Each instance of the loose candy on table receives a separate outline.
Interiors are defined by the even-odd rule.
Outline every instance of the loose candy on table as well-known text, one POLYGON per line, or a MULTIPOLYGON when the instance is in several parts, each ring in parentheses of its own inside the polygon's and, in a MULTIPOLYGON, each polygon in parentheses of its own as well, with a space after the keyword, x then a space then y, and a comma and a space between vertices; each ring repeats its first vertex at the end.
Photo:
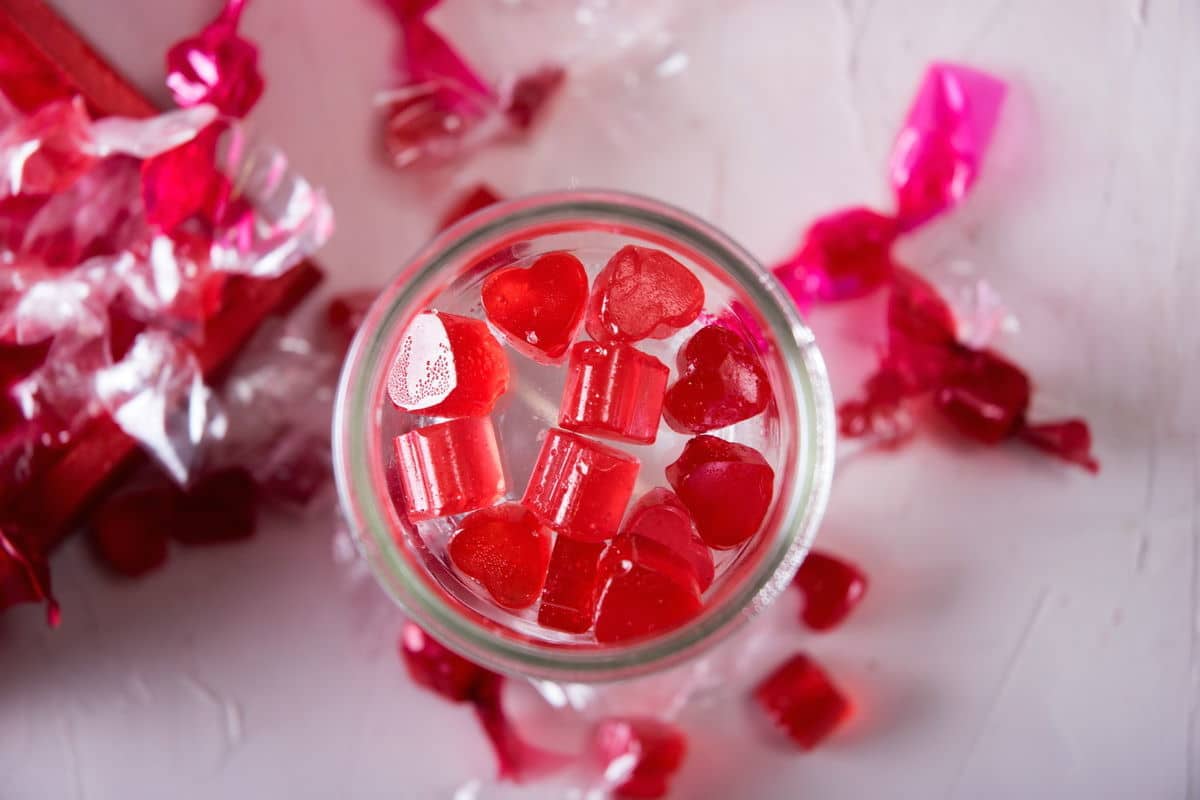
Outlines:
POLYGON ((827 631, 839 626, 859 604, 866 593, 868 582, 866 575, 856 565, 822 551, 814 550, 808 553, 794 577, 793 583, 803 595, 801 619, 808 628, 817 631, 827 631))
POLYGON ((568 430, 600 437, 641 444, 652 444, 657 436, 670 369, 655 357, 624 345, 606 345, 593 342, 579 342, 571 350, 567 377, 560 406, 559 425, 568 430))
POLYGON ((715 549, 729 549, 737 546, 758 532, 770 507, 774 489, 774 472, 761 453, 750 446, 729 442, 707 434, 689 440, 678 459, 666 467, 666 478, 690 513, 701 536, 708 545, 715 549))
POLYGON ((664 419, 672 429, 682 433, 702 433, 749 419, 763 412, 771 401, 771 392, 769 380, 758 356, 743 338, 723 325, 716 324, 703 327, 681 347, 677 355, 678 380, 667 390, 664 403, 664 419))
POLYGON ((588 308, 586 327, 589 334, 595 341, 607 343, 628 343, 647 338, 665 338, 696 320, 703 308, 705 296, 703 285, 690 269, 668 254, 656 249, 627 245, 612 256, 596 278, 588 308))
POLYGON ((203 103, 214 105, 225 115, 242 118, 252 109, 262 95, 264 82, 258 67, 258 51, 256 46, 238 33, 240 19, 248 0, 228 0, 219 16, 194 36, 183 39, 171 47, 166 56, 167 84, 178 106, 190 107, 203 103))
POLYGON ((889 283, 896 264, 890 251, 898 236, 905 234, 958 205, 973 185, 996 126, 1006 90, 1003 82, 985 73, 962 65, 935 62, 927 69, 892 151, 888 176, 896 199, 896 213, 890 216, 862 207, 841 210, 819 219, 808 229, 798 250, 772 269, 799 306, 859 297, 889 283))
POLYGON ((801 750, 810 751, 827 738, 851 716, 852 706, 843 692, 834 685, 821 667, 810 657, 803 653, 797 653, 783 663, 754 689, 754 698, 773 724, 801 750))
POLYGON ((1032 384, 1023 370, 992 351, 963 351, 958 353, 949 372, 934 392, 934 407, 963 436, 989 445, 996 444, 1013 436, 1022 424, 1032 396, 1032 384))
POLYGON ((697 530, 690 513, 676 495, 668 489, 658 487, 651 490, 636 501, 630 510, 621 532, 623 536, 644 537, 653 541, 679 556, 690 568, 702 594, 712 583, 716 575, 712 552, 697 530))
POLYGON ((649 800, 666 797, 672 780, 684 761, 687 751, 687 738, 682 730, 668 722, 648 717, 614 717, 600 720, 593 729, 591 737, 591 752, 607 782, 614 783, 613 796, 620 798, 636 798, 649 800))
POLYGON ((462 219, 480 210, 503 200, 503 196, 486 184, 478 184, 470 189, 457 199, 455 203, 444 212, 438 223, 437 230, 441 231, 462 219))
POLYGON ((409 431, 395 438, 396 466, 403 491, 403 510, 411 521, 415 522, 472 511, 492 505, 504 495, 506 486, 495 432, 490 417, 464 417, 409 431))
POLYGON ((186 488, 176 506, 176 514, 169 533, 175 540, 188 545, 219 544, 251 538, 256 531, 258 511, 258 489, 252 474, 244 467, 234 466, 215 470, 199 477, 193 484, 186 488))
POLYGON ((379 289, 359 289, 333 296, 326 308, 325 321, 328 328, 343 346, 348 347, 355 334, 363 321, 371 305, 379 294, 379 289))
POLYGON ((538 623, 544 627, 571 633, 584 633, 593 626, 599 584, 599 560, 606 546, 603 541, 594 542, 584 541, 562 534, 555 540, 538 614, 538 623))
POLYGON ((588 297, 588 278, 582 262, 572 254, 565 252, 553 252, 540 256, 529 268, 510 267, 494 271, 485 279, 481 288, 482 304, 489 320, 518 352, 541 363, 557 363, 565 356, 581 324, 588 297))
POLYGON ((451 561, 461 572, 480 582, 499 606, 511 609, 524 609, 536 602, 546 580, 551 553, 552 535, 531 512, 518 503, 505 503, 474 512, 464 519, 450 540, 448 550, 451 561))
POLYGON ((139 577, 160 567, 166 562, 168 554, 168 541, 173 532, 173 525, 179 518, 180 491, 174 487, 162 486, 126 492, 110 498, 94 513, 90 521, 91 542, 98 558, 114 572, 127 577, 139 577))
POLYGON ((563 535, 590 542, 603 541, 615 537, 633 491, 640 465, 639 459, 617 449, 566 431, 551 429, 547 433, 524 494, 522 502, 547 525, 563 535))
POLYGON ((679 556, 657 542, 644 537, 623 535, 617 538, 602 559, 601 568, 602 585, 595 626, 595 639, 601 643, 621 643, 645 638, 678 628, 698 616, 703 606, 699 587, 691 566, 679 556))
POLYGON ((427 311, 417 315, 405 331, 388 377, 388 395, 398 409, 428 416, 479 416, 489 414, 509 386, 509 368, 507 358, 501 346, 482 321, 443 312, 427 311))

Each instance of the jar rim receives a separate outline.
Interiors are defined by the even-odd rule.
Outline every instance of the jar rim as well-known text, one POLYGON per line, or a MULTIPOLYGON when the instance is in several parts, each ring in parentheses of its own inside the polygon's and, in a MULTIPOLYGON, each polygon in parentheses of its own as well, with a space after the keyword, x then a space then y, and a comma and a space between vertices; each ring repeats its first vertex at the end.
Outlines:
POLYGON ((583 682, 615 680, 653 672, 680 663, 715 645, 772 602, 787 586, 810 547, 827 502, 832 480, 836 426, 833 401, 825 365, 811 332, 775 277, 728 236, 688 212, 646 197, 609 190, 566 190, 525 196, 486 207, 440 232, 411 258, 372 304, 346 355, 335 400, 332 431, 334 475, 341 507, 356 544, 380 583, 413 620, 441 642, 489 668, 526 677, 583 682), (799 453, 798 486, 790 488, 774 540, 741 585, 688 624, 640 643, 592 648, 559 647, 510 638, 472 620, 450 598, 428 586, 428 579, 402 556, 384 505, 392 502, 386 488, 371 471, 372 447, 378 447, 378 436, 365 436, 379 410, 371 402, 378 364, 399 316, 423 300, 421 293, 434 276, 465 253, 532 226, 567 219, 622 223, 685 245, 725 272, 752 300, 780 354, 795 401, 794 418, 806 432, 799 453))

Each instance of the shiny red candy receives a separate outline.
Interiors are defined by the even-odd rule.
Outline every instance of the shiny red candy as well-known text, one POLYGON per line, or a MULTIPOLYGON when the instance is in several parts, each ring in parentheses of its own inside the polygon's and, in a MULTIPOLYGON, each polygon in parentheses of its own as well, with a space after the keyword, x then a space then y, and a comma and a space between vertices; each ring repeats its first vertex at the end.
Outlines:
POLYGON ((587 314, 586 329, 595 341, 627 343, 647 338, 665 338, 696 320, 704 304, 705 294, 699 279, 685 266, 667 253, 654 249, 627 245, 613 255, 596 278, 587 314))
POLYGON ((477 510, 493 504, 503 496, 506 488, 496 436, 489 417, 469 417, 457 419, 410 431, 397 437, 394 444, 400 481, 404 495, 404 512, 414 522, 477 510))
POLYGON ((399 652, 412 679, 419 685, 453 702, 460 703, 472 700, 487 670, 467 660, 440 644, 412 622, 405 622, 399 641, 399 652))
POLYGON ((542 626, 569 633, 583 633, 591 628, 594 620, 599 578, 598 573, 600 556, 605 547, 604 542, 586 542, 567 536, 558 536, 554 545, 538 615, 538 623, 542 626))
POLYGON ((617 538, 602 559, 601 573, 603 584, 595 626, 595 636, 599 643, 626 642, 666 632, 681 626, 697 616, 702 608, 700 590, 691 567, 682 558, 656 542, 643 537, 623 535, 617 538))
POLYGON ((520 76, 511 88, 505 106, 505 112, 511 124, 519 131, 528 131, 540 116, 546 104, 560 89, 566 77, 566 70, 556 65, 550 65, 520 76))
POLYGON ((31 115, 4 127, 0 135, 0 165, 4 168, 0 183, 0 196, 55 194, 71 186, 98 160, 90 150, 89 118, 82 101, 77 99, 50 102, 31 115))
POLYGON ((754 697, 775 726, 790 738, 797 747, 806 751, 814 748, 842 724, 851 714, 852 708, 847 698, 830 680, 818 664, 805 654, 799 652, 781 665, 756 687, 754 697))
POLYGON ((1024 425, 1017 434, 1021 440, 1040 450, 1070 463, 1074 463, 1093 473, 1099 472, 1099 463, 1092 453, 1092 437, 1087 423, 1079 419, 1071 419, 1062 421, 1024 425))
POLYGON ((572 349, 560 410, 559 425, 568 430, 621 441, 649 444, 656 440, 670 368, 656 358, 625 345, 605 345, 587 341, 577 343, 572 349))
POLYGON ((526 508, 516 503, 506 503, 471 513, 462 523, 451 539, 448 550, 451 561, 462 572, 481 583, 498 605, 511 609, 527 608, 536 601, 544 584, 551 555, 551 535, 526 508))
POLYGON ((682 764, 687 752, 687 739, 682 730, 666 722, 651 718, 633 717, 604 719, 597 724, 592 734, 592 753, 607 778, 611 770, 619 773, 621 782, 613 790, 614 797, 647 800, 666 797, 672 779, 682 764))
POLYGON ((171 233, 183 223, 195 217, 214 225, 224 214, 231 191, 231 183, 215 168, 216 150, 223 126, 214 123, 203 130, 193 139, 177 147, 143 161, 141 165, 142 195, 147 222, 171 233))
POLYGON ((712 553, 697 531, 691 515, 674 493, 664 488, 654 488, 641 497, 633 506, 622 529, 622 536, 641 537, 654 541, 680 557, 689 566, 700 591, 704 592, 713 582, 715 571, 712 553))
POLYGON ((733 548, 750 538, 759 530, 769 508, 773 494, 774 472, 761 454, 749 446, 728 442, 713 436, 703 435, 691 439, 685 446, 679 458, 666 468, 666 477, 691 515, 701 536, 710 547, 717 549, 733 548))
POLYGON ((1032 387, 1029 379, 1023 370, 991 351, 964 351, 957 360, 948 379, 934 394, 935 407, 962 435, 986 444, 996 444, 1015 434, 1022 423, 1030 401, 1032 387))
POLYGON ((810 551, 794 577, 794 583, 804 596, 801 618, 807 627, 817 631, 827 631, 841 624, 857 606, 865 594, 868 586, 866 575, 853 564, 820 551, 810 551))
POLYGON ((610 539, 616 534, 633 490, 640 464, 637 458, 621 451, 569 432, 551 428, 547 433, 522 501, 545 524, 562 534, 585 541, 595 542, 610 539))
POLYGON ((405 332, 388 377, 388 394, 393 404, 402 410, 429 416, 457 417, 488 415, 509 386, 509 368, 506 355, 484 322, 466 317, 433 311, 418 314, 405 332))
POLYGON ((91 542, 96 553, 106 565, 119 574, 130 577, 137 577, 156 569, 166 562, 168 551, 168 540, 177 518, 181 493, 173 487, 160 487, 124 493, 111 498, 96 511, 90 521, 91 542))
POLYGON ((677 366, 680 377, 667 391, 664 407, 664 419, 673 430, 684 433, 700 433, 728 426, 755 416, 766 409, 772 397, 769 380, 758 356, 744 339, 724 326, 710 325, 700 330, 685 343, 677 355, 677 366))
POLYGON ((511 267, 494 271, 485 280, 481 290, 482 302, 488 318, 518 352, 542 363, 552 363, 562 360, 581 323, 588 296, 588 278, 583 265, 575 256, 565 252, 553 252, 539 257, 529 268, 511 267))
POLYGON ((257 64, 258 54, 256 45, 237 34, 237 28, 246 0, 228 0, 226 7, 218 17, 196 35, 180 41, 169 50, 166 57, 167 85, 179 107, 189 107, 203 103, 214 105, 224 114, 236 117, 244 117, 257 102, 263 91, 264 83, 257 64))
POLYGON ((470 190, 445 212, 439 221, 438 226, 439 231, 449 227, 460 220, 482 209, 499 202, 503 199, 498 193, 486 184, 479 184, 470 190))
POLYGON ((326 322, 330 330, 337 338, 348 346, 360 326, 379 291, 374 289, 354 290, 331 298, 326 310, 326 322))
POLYGON ((230 467, 214 471, 203 476, 188 488, 176 506, 176 513, 169 531, 172 537, 182 543, 192 545, 217 544, 250 538, 256 531, 258 490, 252 475, 243 467, 230 467))
POLYGON ((796 301, 804 307, 814 301, 838 301, 862 296, 880 287, 891 278, 894 266, 891 250, 900 230, 895 219, 866 208, 853 208, 823 217, 810 226, 799 249, 784 262, 774 267, 773 271, 796 301))

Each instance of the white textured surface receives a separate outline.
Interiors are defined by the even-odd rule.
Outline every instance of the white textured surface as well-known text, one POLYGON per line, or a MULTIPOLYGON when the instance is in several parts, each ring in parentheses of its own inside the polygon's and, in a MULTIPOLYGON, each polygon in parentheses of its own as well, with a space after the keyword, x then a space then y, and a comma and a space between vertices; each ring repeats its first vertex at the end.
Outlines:
MULTIPOLYGON (((827 748, 801 757, 767 745, 747 706, 731 702, 684 715, 693 730, 706 730, 678 783, 686 798, 1179 798, 1200 796, 1200 744, 1197 740, 1198 390, 1200 268, 1200 6, 1193 0, 745 0, 685 27, 691 67, 630 101, 641 113, 588 110, 583 95, 608 91, 601 72, 578 82, 528 149, 489 152, 458 173, 422 179, 391 174, 372 159, 371 96, 384 81, 391 32, 365 0, 257 0, 246 21, 263 46, 269 89, 254 123, 331 193, 340 232, 321 256, 336 286, 380 283, 419 242, 457 186, 485 176, 508 193, 567 185, 605 185, 650 193, 709 217, 767 260, 785 253, 805 220, 847 202, 887 200, 881 166, 920 69, 932 58, 963 59, 1012 79, 1015 92, 991 163, 968 206, 904 246, 918 267, 960 257, 976 264, 1018 311, 1024 332, 1005 347, 1031 369, 1055 411, 1083 410, 1094 423, 1105 471, 1094 479, 1012 448, 980 453, 928 437, 899 456, 860 458, 841 469, 822 542, 863 562, 875 584, 859 616, 835 634, 779 642, 808 648, 864 700, 861 717, 827 748)), ((66 622, 49 633, 33 608, 0 619, 0 797, 6 799, 449 797, 466 776, 490 772, 490 758, 468 715, 410 687, 393 653, 397 617, 375 589, 334 560, 328 529, 282 521, 244 547, 174 554, 167 569, 139 583, 117 583, 100 574, 76 539, 53 562, 66 622)), ((157 87, 162 51, 210 13, 212 2, 58 0, 57 5, 145 88, 157 87)), ((833 313, 816 321, 832 354, 842 391, 863 362, 864 336, 833 313)))

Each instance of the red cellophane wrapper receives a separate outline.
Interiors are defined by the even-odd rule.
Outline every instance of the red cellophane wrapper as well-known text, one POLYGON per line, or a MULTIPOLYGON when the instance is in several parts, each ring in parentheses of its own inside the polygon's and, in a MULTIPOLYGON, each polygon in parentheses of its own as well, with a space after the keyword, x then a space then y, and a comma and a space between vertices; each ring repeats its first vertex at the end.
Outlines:
POLYGON ((185 97, 172 85, 185 109, 158 115, 45 6, 29 0, 0 10, 0 161, 5 176, 0 191, 0 346, 5 356, 0 377, 0 521, 7 543, 0 557, 0 606, 49 596, 44 553, 116 477, 141 445, 171 477, 182 483, 194 478, 207 450, 230 429, 223 401, 207 380, 233 356, 267 314, 285 309, 314 285, 320 273, 302 260, 330 236, 333 218, 322 193, 290 170, 278 150, 251 142, 229 114, 243 115, 257 98, 254 47, 236 36, 237 1, 200 35, 173 48, 170 62, 205 53, 219 69, 198 71, 208 82, 206 92, 185 97), (26 575, 24 590, 12 576, 26 575))

